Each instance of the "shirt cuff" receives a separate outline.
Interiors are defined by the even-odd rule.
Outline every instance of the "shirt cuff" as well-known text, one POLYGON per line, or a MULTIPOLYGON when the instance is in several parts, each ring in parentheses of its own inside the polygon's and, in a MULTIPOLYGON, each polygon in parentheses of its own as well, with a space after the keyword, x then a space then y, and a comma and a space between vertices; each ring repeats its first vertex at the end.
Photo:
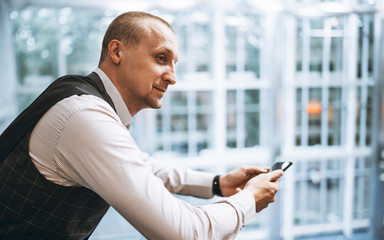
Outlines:
POLYGON ((214 195, 212 191, 213 178, 215 177, 215 174, 210 173, 206 172, 190 170, 192 174, 193 178, 189 178, 189 183, 188 181, 190 191, 192 195, 202 198, 212 198, 214 195))

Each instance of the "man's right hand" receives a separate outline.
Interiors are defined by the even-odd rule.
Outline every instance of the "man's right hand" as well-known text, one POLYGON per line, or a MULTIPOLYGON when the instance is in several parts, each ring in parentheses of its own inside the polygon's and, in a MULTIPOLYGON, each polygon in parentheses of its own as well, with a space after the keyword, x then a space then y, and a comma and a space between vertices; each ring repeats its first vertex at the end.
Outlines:
POLYGON ((254 196, 256 207, 256 212, 260 212, 260 211, 268 206, 268 204, 275 201, 275 195, 277 192, 279 186, 279 182, 277 179, 283 175, 283 170, 276 170, 265 174, 260 174, 253 178, 248 181, 244 188, 250 190, 254 196))

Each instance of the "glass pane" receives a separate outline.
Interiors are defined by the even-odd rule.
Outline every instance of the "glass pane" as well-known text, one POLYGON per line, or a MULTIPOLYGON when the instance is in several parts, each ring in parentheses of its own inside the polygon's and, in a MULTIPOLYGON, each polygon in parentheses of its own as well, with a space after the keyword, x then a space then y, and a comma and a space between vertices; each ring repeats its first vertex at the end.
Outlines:
POLYGON ((236 141, 236 122, 237 124, 236 112, 232 112, 234 113, 228 113, 227 116, 227 146, 230 147, 235 147, 237 146, 236 141))
POLYGON ((211 25, 212 21, 211 17, 211 13, 207 10, 188 9, 184 11, 180 10, 177 14, 176 12, 172 14, 173 21, 171 26, 174 28, 179 45, 178 45, 180 60, 176 65, 178 78, 181 82, 187 78, 185 77, 192 78, 197 76, 202 77, 206 80, 211 80, 210 74, 211 76, 212 42, 213 42, 211 25))
POLYGON ((338 73, 331 76, 332 78, 333 76, 333 81, 341 81, 342 79, 342 72, 344 67, 343 64, 343 43, 344 39, 340 37, 333 37, 331 41, 331 49, 330 64, 329 69, 331 72, 338 73))
POLYGON ((322 89, 320 88, 311 88, 309 91, 309 97, 310 99, 308 103, 306 108, 309 118, 308 129, 309 127, 308 141, 309 146, 313 145, 319 145, 321 142, 321 116, 322 110, 321 99, 321 95, 322 89))
POLYGON ((245 104, 258 104, 260 101, 260 90, 257 90, 253 89, 251 90, 245 90, 245 104))
POLYGON ((343 195, 344 189, 344 170, 343 163, 346 159, 337 159, 333 160, 328 160, 304 162, 299 162, 295 163, 296 170, 295 203, 295 225, 300 225, 342 222, 343 220, 343 203, 344 199, 343 195))
POLYGON ((245 142, 245 147, 252 147, 258 145, 260 145, 260 105, 259 107, 260 99, 260 90, 256 89, 245 90, 245 112, 246 110, 245 117, 245 135, 246 133, 245 142))
POLYGON ((180 153, 184 154, 188 152, 188 145, 187 141, 174 141, 173 143, 172 141, 172 146, 171 150, 176 153, 180 153))
MULTIPOLYGON (((30 7, 21 11, 13 17, 15 27, 14 34, 14 39, 16 54, 19 80, 21 84, 25 84, 25 78, 29 76, 49 75, 54 79, 57 75, 57 51, 58 33, 59 25, 58 21, 52 21, 58 14, 57 10, 41 8, 30 7)), ((38 82, 32 84, 39 84, 38 82)))
POLYGON ((246 113, 245 117, 246 119, 246 132, 245 130, 246 136, 245 143, 245 147, 252 147, 260 144, 260 114, 256 112, 252 112, 254 113, 246 113))
POLYGON ((368 158, 357 158, 355 164, 355 177, 354 182, 355 180, 354 202, 354 206, 353 219, 364 219, 368 218, 369 214, 369 205, 370 197, 369 199, 370 193, 370 183, 371 185, 370 176, 371 171, 370 164, 367 164, 367 162, 370 162, 368 158))
POLYGON ((321 171, 320 162, 309 162, 307 171, 308 177, 308 181, 307 179, 308 184, 307 189, 308 193, 306 201, 307 201, 308 207, 307 211, 306 220, 305 222, 308 224, 320 223, 320 214, 319 210, 322 203, 320 201, 320 193, 321 181, 323 180, 321 177, 322 173, 321 171))
POLYGON ((163 116, 161 114, 157 114, 156 117, 156 121, 157 125, 156 125, 157 127, 156 128, 158 133, 162 132, 164 130, 163 127, 163 116))
POLYGON ((67 67, 67 72, 70 73, 85 75, 89 74, 97 65, 100 57, 101 45, 102 40, 109 23, 112 19, 104 15, 104 12, 84 11, 72 11, 69 7, 60 12, 61 36, 61 50, 66 57, 67 67))
POLYGON ((253 73, 252 77, 260 78, 260 68, 261 60, 261 44, 262 38, 261 40, 259 36, 248 36, 248 40, 246 44, 246 60, 245 71, 247 72, 251 72, 253 73))
POLYGON ((197 130, 206 132, 208 129, 211 123, 211 115, 207 114, 197 114, 197 130))
POLYGON ((237 51, 236 44, 237 30, 236 26, 226 26, 226 34, 228 41, 227 39, 226 45, 227 43, 226 50, 226 70, 228 73, 231 72, 235 72, 237 71, 236 64, 237 51))
POLYGON ((231 148, 233 148, 237 146, 236 141, 236 128, 237 124, 236 107, 236 91, 234 90, 230 90, 228 91, 227 92, 227 140, 227 146, 231 148))
POLYGON ((212 93, 208 91, 200 91, 196 92, 196 105, 199 107, 204 107, 204 106, 208 107, 212 107, 212 93))
POLYGON ((265 37, 265 23, 264 16, 251 14, 252 15, 248 16, 250 23, 248 28, 245 28, 245 32, 247 33, 246 37, 245 54, 246 52, 245 72, 253 72, 253 77, 260 78, 261 74, 261 64, 262 62, 261 57, 261 53, 263 48, 263 44, 265 37))
POLYGON ((367 134, 366 141, 366 146, 371 146, 372 144, 372 134, 373 116, 373 106, 374 92, 374 88, 370 86, 369 86, 367 90, 368 90, 367 103, 367 108, 366 117, 367 119, 365 125, 366 123, 366 136, 367 134))
POLYGON ((303 26, 304 28, 302 19, 298 19, 297 21, 296 36, 296 72, 300 72, 304 71, 303 66, 303 58, 304 46, 303 39, 304 35, 303 30, 304 32, 303 26))
POLYGON ((328 120, 329 120, 328 125, 329 123, 328 130, 328 144, 331 145, 341 145, 342 123, 342 115, 344 108, 343 109, 342 98, 342 89, 340 88, 330 88, 329 91, 329 99, 328 120))
POLYGON ((373 87, 359 87, 357 92, 357 96, 356 129, 356 145, 361 146, 369 146, 371 143, 371 138, 372 116, 372 106, 373 102, 372 95, 373 87))
POLYGON ((175 92, 169 92, 170 98, 170 105, 173 107, 186 107, 187 105, 187 92, 179 92, 173 91, 175 92))
POLYGON ((59 21, 52 21, 58 15, 58 11, 54 9, 49 9, 32 7, 28 7, 13 15, 14 33, 14 42, 19 84, 18 89, 18 99, 19 109, 22 110, 32 102, 43 90, 47 86, 58 76, 58 64, 57 59, 58 54, 57 47, 59 41, 57 37, 59 33, 59 21))
POLYGON ((172 115, 171 118, 172 123, 171 128, 173 132, 181 131, 182 132, 186 132, 188 129, 188 119, 187 115, 172 115))
POLYGON ((202 24, 197 24, 194 30, 194 34, 191 36, 191 43, 193 46, 196 52, 196 71, 199 72, 208 72, 210 71, 211 47, 211 42, 212 42, 210 31, 210 25, 209 23, 206 23, 202 24))
POLYGON ((295 145, 298 146, 302 145, 302 132, 303 124, 302 120, 303 118, 303 114, 307 114, 306 113, 305 109, 303 109, 302 96, 302 90, 303 89, 299 88, 297 89, 296 90, 296 113, 295 120, 296 118, 295 127, 295 145))
POLYGON ((229 79, 237 79, 239 75, 242 78, 251 79, 260 77, 260 65, 261 61, 260 59, 261 55, 260 51, 262 44, 263 22, 261 17, 256 15, 242 12, 241 15, 237 12, 233 14, 229 13, 226 17, 226 35, 227 39, 226 44, 226 72, 229 79))
POLYGON ((368 77, 372 77, 374 73, 374 63, 373 65, 374 59, 374 20, 372 16, 368 15, 361 15, 360 18, 358 33, 358 42, 359 40, 358 46, 357 75, 358 79, 367 80, 368 77))
POLYGON ((335 222, 341 222, 343 219, 343 199, 344 195, 343 193, 344 189, 343 185, 343 177, 344 175, 342 171, 343 167, 342 166, 343 160, 329 160, 327 163, 327 173, 326 171, 327 177, 326 183, 327 195, 326 214, 325 218, 326 222, 334 223, 335 222))
MULTIPOLYGON (((323 38, 319 37, 313 37, 311 38, 310 47, 310 69, 308 69, 312 72, 322 72, 322 66, 323 38)), ((312 80, 316 80, 318 79, 314 79, 312 80)))

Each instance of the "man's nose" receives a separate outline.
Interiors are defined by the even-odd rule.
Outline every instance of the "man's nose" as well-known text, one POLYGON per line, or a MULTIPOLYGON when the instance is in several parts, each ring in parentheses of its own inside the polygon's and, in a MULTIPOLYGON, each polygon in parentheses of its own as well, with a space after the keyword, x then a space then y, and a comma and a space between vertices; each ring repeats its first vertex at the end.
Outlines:
POLYGON ((170 85, 174 85, 176 82, 176 72, 174 66, 173 66, 164 74, 163 79, 165 81, 167 81, 170 85))

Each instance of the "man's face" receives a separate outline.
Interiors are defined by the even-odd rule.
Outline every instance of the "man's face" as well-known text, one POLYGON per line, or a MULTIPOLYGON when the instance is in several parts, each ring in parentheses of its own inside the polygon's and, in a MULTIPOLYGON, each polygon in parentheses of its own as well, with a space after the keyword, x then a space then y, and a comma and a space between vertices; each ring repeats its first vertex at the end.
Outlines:
POLYGON ((176 39, 174 34, 167 26, 160 22, 153 20, 146 20, 142 23, 147 25, 148 31, 136 47, 124 47, 119 70, 119 80, 123 98, 128 108, 132 115, 145 108, 160 108, 162 105, 162 99, 168 86, 176 83, 175 64, 178 58, 176 39))

